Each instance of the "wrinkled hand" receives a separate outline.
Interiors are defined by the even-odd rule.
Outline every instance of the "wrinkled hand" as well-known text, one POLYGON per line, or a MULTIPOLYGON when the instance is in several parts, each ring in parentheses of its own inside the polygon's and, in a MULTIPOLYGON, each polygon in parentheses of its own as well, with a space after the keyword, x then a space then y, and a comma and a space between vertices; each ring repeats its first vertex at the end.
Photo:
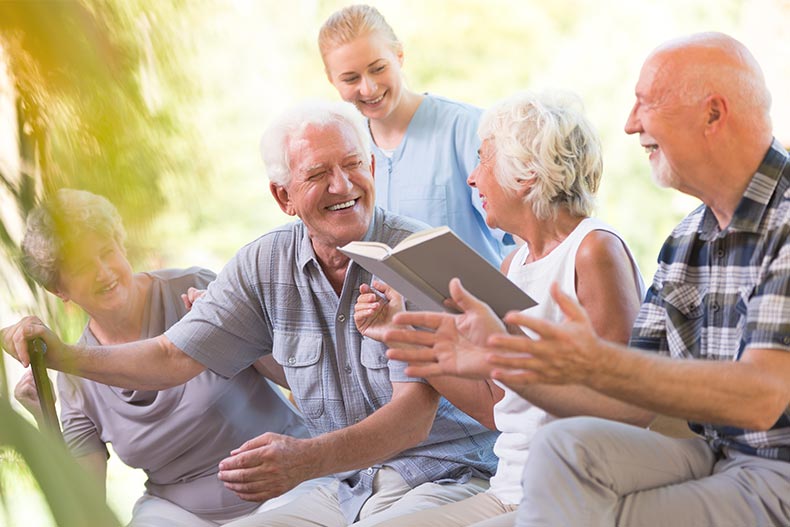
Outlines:
POLYGON ((14 388, 14 396, 17 401, 36 418, 37 422, 43 416, 33 376, 32 371, 27 369, 14 388))
POLYGON ((572 298, 561 292, 557 283, 551 285, 551 295, 560 307, 566 318, 559 324, 517 313, 509 313, 504 320, 508 323, 527 327, 538 335, 539 339, 533 340, 525 336, 493 335, 487 341, 496 350, 487 354, 487 362, 494 367, 493 378, 514 389, 532 384, 576 384, 589 386, 595 377, 596 370, 606 363, 599 351, 601 342, 584 308, 572 298))
POLYGON ((28 347, 28 342, 37 337, 41 338, 46 344, 47 348, 46 361, 48 365, 62 360, 65 346, 62 342, 38 317, 29 316, 21 319, 18 323, 0 330, 0 337, 4 350, 19 361, 25 367, 29 366, 30 362, 28 347))
POLYGON ((278 496, 292 489, 302 482, 320 475, 315 471, 319 460, 313 459, 312 450, 308 448, 309 440, 295 438, 274 433, 265 433, 245 443, 231 452, 231 455, 220 462, 218 477, 228 489, 236 493, 243 500, 259 502, 278 496))
POLYGON ((455 315, 444 313, 422 312, 405 312, 395 316, 394 323, 421 327, 433 331, 422 331, 406 328, 399 330, 389 330, 384 337, 390 348, 387 353, 389 358, 408 362, 407 374, 422 377, 428 377, 440 375, 452 375, 477 379, 490 377, 491 367, 486 360, 484 345, 491 335, 505 332, 505 326, 487 305, 469 293, 457 278, 450 281, 450 290, 453 301, 462 313, 455 315))
POLYGON ((358 330, 363 335, 378 341, 383 341, 385 332, 396 327, 393 322, 394 315, 405 310, 404 300, 402 296, 388 285, 380 281, 373 281, 373 287, 382 294, 384 298, 376 294, 368 284, 361 284, 360 289, 360 294, 355 305, 354 320, 358 330))
POLYGON ((192 307, 196 301, 205 295, 206 291, 205 289, 198 289, 193 287, 189 287, 186 293, 182 293, 180 296, 187 310, 191 310, 192 307))

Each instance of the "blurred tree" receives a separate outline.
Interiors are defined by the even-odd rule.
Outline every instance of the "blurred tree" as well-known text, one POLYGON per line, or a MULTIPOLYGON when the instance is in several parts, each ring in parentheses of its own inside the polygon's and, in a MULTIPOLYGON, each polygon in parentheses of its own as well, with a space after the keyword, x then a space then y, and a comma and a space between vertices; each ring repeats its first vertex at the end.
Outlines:
MULTIPOLYGON (((0 250, 6 256, 2 266, 0 297, 4 304, 18 305, 23 292, 63 335, 69 322, 59 307, 25 275, 20 263, 20 240, 26 214, 44 196, 61 187, 80 187, 106 196, 119 208, 129 234, 128 248, 131 261, 139 260, 150 246, 145 234, 155 216, 167 205, 161 182, 184 175, 200 176, 200 150, 176 111, 164 103, 160 77, 179 83, 178 62, 169 58, 179 34, 150 21, 166 19, 180 8, 182 2, 108 2, 93 0, 47 2, 10 0, 0 3, 0 56, 7 85, 0 93, 7 111, 16 152, 5 150, 6 161, 0 164, 0 250)), ((92 494, 70 486, 61 476, 66 451, 46 447, 46 438, 34 439, 28 425, 11 410, 0 353, 0 451, 10 449, 20 453, 46 497, 58 525, 111 525, 118 524, 104 504, 89 500, 92 494)), ((0 455, 0 474, 7 469, 12 456, 0 455)))

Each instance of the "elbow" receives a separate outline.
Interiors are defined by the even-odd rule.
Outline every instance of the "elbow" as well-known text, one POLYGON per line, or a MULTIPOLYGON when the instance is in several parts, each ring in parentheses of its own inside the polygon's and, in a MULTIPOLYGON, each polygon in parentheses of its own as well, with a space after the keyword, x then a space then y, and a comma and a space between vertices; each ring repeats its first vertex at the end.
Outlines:
POLYGON ((769 431, 785 413, 790 412, 790 401, 785 397, 781 398, 777 397, 772 401, 759 411, 747 417, 748 423, 747 428, 751 430, 760 431, 769 431))

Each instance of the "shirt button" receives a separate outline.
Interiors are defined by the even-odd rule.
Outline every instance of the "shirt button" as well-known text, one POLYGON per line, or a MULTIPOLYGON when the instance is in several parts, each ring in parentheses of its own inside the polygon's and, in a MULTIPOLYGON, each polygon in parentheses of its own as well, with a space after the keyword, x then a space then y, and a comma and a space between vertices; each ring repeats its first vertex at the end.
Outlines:
POLYGON ((289 356, 287 360, 288 364, 290 365, 294 365, 296 362, 296 358, 293 356, 289 356))
POLYGON ((371 467, 369 468, 368 468, 366 472, 367 472, 368 475, 372 475, 374 473, 374 469, 371 467))
POLYGON ((790 345, 790 336, 785 336, 783 339, 783 343, 787 345, 790 345))
POLYGON ((337 318, 339 322, 343 323, 346 319, 346 318, 344 314, 339 314, 337 318))
POLYGON ((712 311, 716 312, 720 309, 720 305, 716 302, 711 303, 711 307, 712 311))
POLYGON ((720 259, 721 259, 725 256, 725 252, 724 249, 720 248, 716 251, 716 257, 720 259))
POLYGON ((352 373, 352 369, 349 363, 345 366, 345 370, 347 374, 351 374, 352 373))

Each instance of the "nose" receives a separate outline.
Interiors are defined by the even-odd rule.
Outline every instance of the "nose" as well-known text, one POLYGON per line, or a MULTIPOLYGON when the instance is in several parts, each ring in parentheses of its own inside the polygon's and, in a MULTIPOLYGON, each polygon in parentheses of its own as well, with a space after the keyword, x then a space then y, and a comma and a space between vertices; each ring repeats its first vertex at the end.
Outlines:
POLYGON ((364 75, 362 78, 360 88, 360 94, 364 96, 368 96, 376 93, 377 85, 374 79, 370 76, 364 75))
POLYGON ((334 194, 349 194, 354 186, 350 180, 349 175, 343 168, 336 166, 332 171, 329 187, 329 191, 334 194))
POLYGON ((632 108, 624 127, 625 133, 631 135, 629 134, 641 133, 641 123, 637 115, 639 104, 638 100, 632 108))
POLYGON ((473 170, 468 177, 466 181, 468 186, 475 188, 476 188, 476 176, 479 169, 480 171, 480 165, 478 162, 478 164, 473 170))

